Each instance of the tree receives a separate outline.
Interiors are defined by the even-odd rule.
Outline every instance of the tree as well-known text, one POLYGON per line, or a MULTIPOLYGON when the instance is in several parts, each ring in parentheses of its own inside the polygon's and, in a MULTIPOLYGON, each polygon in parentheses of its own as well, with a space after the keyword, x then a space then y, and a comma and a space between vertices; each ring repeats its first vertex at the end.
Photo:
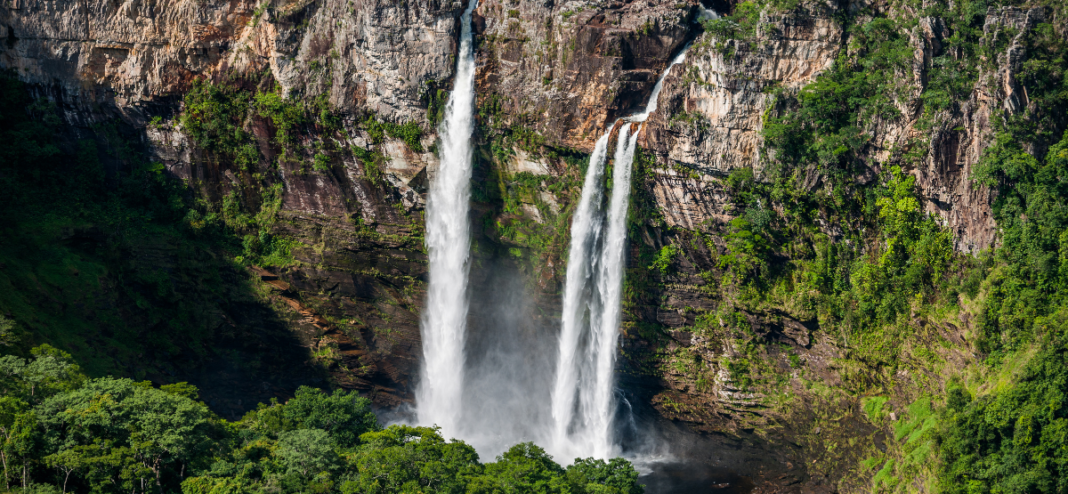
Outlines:
POLYGON ((285 419, 295 429, 321 429, 329 433, 339 447, 350 448, 358 445, 360 434, 380 430, 376 417, 370 408, 371 403, 369 399, 361 397, 357 393, 343 390, 335 390, 333 394, 328 394, 319 389, 302 386, 297 391, 295 397, 286 403, 283 412, 285 419))
POLYGON ((16 332, 15 322, 1 314, 0 317, 0 347, 5 346, 11 346, 18 340, 18 336, 16 332))
POLYGON ((143 491, 139 484, 149 483, 162 493, 165 483, 176 486, 184 476, 191 463, 203 463, 210 458, 210 451, 217 435, 217 418, 203 405, 188 398, 155 389, 146 383, 136 383, 128 379, 103 378, 89 381, 81 388, 54 396, 35 408, 34 412, 42 427, 45 446, 54 465, 64 468, 93 463, 93 478, 110 478, 114 484, 125 483, 143 491), (84 459, 88 455, 97 460, 84 459))
POLYGON ((607 463, 603 460, 591 458, 576 459, 574 463, 567 468, 566 475, 570 483, 580 492, 594 493, 643 494, 645 488, 637 482, 638 473, 630 463, 622 458, 613 458, 607 463))
POLYGON ((564 471, 543 449, 530 442, 515 445, 499 457, 496 462, 487 464, 482 478, 473 483, 473 492, 485 493, 524 494, 528 493, 545 494, 566 493, 570 492, 570 486, 564 476, 564 471))
POLYGON ((381 431, 365 433, 360 438, 363 445, 354 462, 357 471, 353 479, 342 484, 342 493, 376 494, 420 492, 457 493, 465 492, 466 479, 479 475, 481 471, 477 454, 471 446, 459 441, 446 442, 435 428, 394 425, 381 431))
POLYGON ((8 403, 8 410, 4 412, 5 417, 0 418, 0 435, 0 456, 3 460, 5 475, 5 488, 9 487, 10 476, 16 469, 20 469, 21 486, 25 489, 30 483, 29 473, 31 463, 34 459, 36 450, 39 445, 39 437, 36 432, 37 422, 36 417, 28 411, 22 411, 10 408, 11 403, 8 403))
POLYGON ((260 404, 257 410, 248 413, 241 421, 241 427, 274 435, 287 431, 302 429, 321 429, 329 433, 339 448, 349 449, 358 445, 361 434, 381 430, 376 417, 370 408, 370 400, 360 397, 357 392, 337 390, 332 394, 328 394, 319 389, 303 386, 297 390, 295 397, 284 404, 278 404, 273 398, 271 406, 260 404))
POLYGON ((58 453, 45 457, 44 462, 49 466, 58 469, 63 476, 62 493, 66 493, 69 480, 72 473, 78 470, 82 470, 92 465, 92 461, 93 457, 92 452, 99 451, 99 446, 93 445, 91 446, 78 446, 63 450, 58 453))
POLYGON ((278 448, 275 452, 282 460, 288 470, 297 472, 304 478, 321 472, 335 470, 338 462, 338 457, 334 449, 334 442, 329 433, 321 429, 300 429, 279 434, 278 448))
POLYGON ((74 364, 71 355, 46 344, 31 349, 32 360, 28 360, 9 355, 0 357, 0 389, 7 395, 22 397, 33 405, 56 393, 74 389, 80 385, 85 379, 78 365, 74 364))
POLYGON ((13 439, 14 427, 17 417, 28 410, 28 405, 21 400, 10 396, 0 396, 0 459, 4 472, 4 490, 10 489, 10 475, 9 471, 14 465, 10 465, 12 458, 8 457, 11 450, 9 446, 13 439))

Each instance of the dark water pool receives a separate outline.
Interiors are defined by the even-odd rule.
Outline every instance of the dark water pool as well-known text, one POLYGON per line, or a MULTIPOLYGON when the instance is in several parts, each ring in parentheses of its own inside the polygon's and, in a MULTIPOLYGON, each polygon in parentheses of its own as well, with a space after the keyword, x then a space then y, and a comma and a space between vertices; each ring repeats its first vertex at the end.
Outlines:
POLYGON ((645 494, 739 494, 751 492, 753 486, 749 481, 742 477, 701 462, 671 461, 646 464, 644 469, 651 469, 651 472, 641 476, 638 481, 645 486, 645 494))

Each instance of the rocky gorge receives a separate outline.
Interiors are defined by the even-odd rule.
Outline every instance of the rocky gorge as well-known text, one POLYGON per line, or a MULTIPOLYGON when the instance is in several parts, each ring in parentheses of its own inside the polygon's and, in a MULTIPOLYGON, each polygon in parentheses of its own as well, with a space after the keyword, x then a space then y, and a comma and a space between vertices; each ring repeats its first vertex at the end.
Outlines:
MULTIPOLYGON (((666 77, 659 104, 639 136, 630 209, 619 382, 642 421, 751 492, 952 491, 951 458, 943 453, 954 396, 993 397, 1022 381, 1048 330, 1056 310, 992 303, 1007 294, 1013 261, 997 256, 1015 241, 1002 203, 1024 173, 991 165, 1016 134, 1020 153, 1047 160, 1065 130, 1065 8, 1055 2, 822 1, 485 0, 475 9, 477 122, 472 188, 469 332, 476 337, 517 326, 533 362, 551 358, 546 336, 558 332, 570 224, 595 138, 614 120, 643 107, 657 78, 685 45, 689 55, 666 77), (722 18, 701 18, 707 8, 722 18)), ((8 0, 0 8, 0 66, 10 71, 53 116, 63 151, 101 167, 95 191, 120 191, 126 178, 147 172, 169 182, 183 233, 162 235, 95 220, 10 224, 0 263, 0 313, 20 324, 26 344, 49 343, 74 355, 90 373, 126 375, 160 384, 189 381, 216 413, 234 419, 272 398, 288 399, 301 384, 357 390, 385 414, 411 404, 420 362, 420 318, 428 279, 424 216, 428 187, 438 168, 438 126, 456 65, 462 2, 355 0, 8 0), (31 246, 61 244, 60 254, 31 246), (101 254, 119 244, 123 255, 101 254)), ((1062 271, 1064 237, 1050 232, 1046 258, 1022 262, 1041 274, 1062 271)))

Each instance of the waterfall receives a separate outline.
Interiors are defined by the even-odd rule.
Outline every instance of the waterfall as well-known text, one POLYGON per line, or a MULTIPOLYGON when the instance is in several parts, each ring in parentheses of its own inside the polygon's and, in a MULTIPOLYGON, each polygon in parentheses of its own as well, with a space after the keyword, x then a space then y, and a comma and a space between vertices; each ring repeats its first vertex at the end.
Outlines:
POLYGON ((461 419, 461 396, 463 392, 465 330, 468 309, 467 288, 470 237, 468 217, 472 163, 471 158, 475 95, 474 87, 475 63, 471 18, 479 0, 471 0, 462 17, 462 26, 454 87, 448 99, 444 118, 440 125, 440 166, 430 185, 426 210, 426 240, 429 256, 429 282, 426 308, 421 322, 423 349, 423 366, 416 396, 418 421, 423 424, 437 424, 446 436, 455 435, 461 419))
POLYGON ((607 231, 601 254, 599 280, 602 314, 596 326, 591 326, 596 346, 596 377, 593 400, 597 417, 593 456, 603 458, 617 455, 612 433, 611 418, 615 415, 614 384, 614 369, 620 322, 626 243, 626 221, 628 210, 631 181, 631 169, 638 133, 627 136, 634 123, 626 123, 620 129, 614 163, 613 185, 608 214, 607 231))
POLYGON ((642 112, 616 120, 597 141, 587 170, 580 201, 572 220, 570 251, 564 293, 562 321, 556 374, 552 397, 552 416, 553 424, 551 448, 558 458, 567 459, 583 456, 607 458, 620 454, 613 432, 612 418, 616 409, 614 372, 622 310, 623 277, 626 259, 626 222, 631 184, 631 172, 638 136, 646 119, 655 111, 664 80, 673 66, 685 60, 688 44, 672 61, 656 83, 642 112), (604 172, 610 135, 620 122, 614 159, 611 196, 606 212, 603 207, 604 172))
POLYGON ((556 377, 552 394, 553 444, 555 449, 567 455, 574 449, 568 446, 575 440, 586 442, 589 428, 585 425, 592 419, 587 402, 577 401, 579 391, 591 388, 583 383, 589 381, 592 370, 589 366, 590 360, 584 351, 590 349, 582 340, 584 323, 592 323, 592 317, 600 312, 589 306, 600 299, 590 295, 595 288, 594 279, 602 220, 603 175, 610 132, 606 132, 596 143, 587 169, 579 204, 572 218, 570 247, 567 268, 556 377), (571 428, 573 420, 580 420, 578 437, 573 437, 571 428), (581 408, 576 418, 575 407, 581 408))

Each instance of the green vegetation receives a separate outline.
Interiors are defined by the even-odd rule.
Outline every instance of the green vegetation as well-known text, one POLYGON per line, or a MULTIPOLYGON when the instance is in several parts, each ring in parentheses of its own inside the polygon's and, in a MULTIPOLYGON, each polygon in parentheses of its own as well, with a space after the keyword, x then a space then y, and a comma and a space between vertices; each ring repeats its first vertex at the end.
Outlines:
POLYGON ((509 173, 503 169, 508 160, 512 160, 511 149, 519 144, 506 138, 498 138, 490 145, 493 153, 488 160, 480 162, 478 166, 488 168, 489 180, 473 190, 474 200, 494 204, 494 211, 484 216, 486 230, 510 249, 514 258, 525 260, 529 269, 536 271, 545 267, 544 259, 549 255, 558 258, 566 254, 569 232, 569 210, 556 213, 545 200, 545 192, 557 197, 565 195, 577 197, 578 192, 576 180, 571 177, 554 177, 550 175, 535 175, 529 172, 509 173))
MULTIPOLYGON (((814 324, 844 352, 833 364, 842 386, 817 391, 851 403, 861 401, 866 419, 888 431, 889 450, 863 453, 863 485, 879 492, 1059 492, 1068 488, 1068 450, 1062 423, 1068 415, 1064 358, 1068 350, 1062 306, 1068 295, 1068 163, 1068 71, 1063 2, 976 0, 959 2, 903 2, 884 12, 863 10, 835 15, 848 43, 828 70, 799 91, 772 86, 766 90, 775 100, 764 116, 765 162, 758 180, 750 170, 737 170, 720 182, 729 194, 731 222, 704 224, 700 232, 660 227, 666 245, 639 246, 639 266, 628 268, 626 309, 665 304, 658 297, 669 283, 693 283, 663 268, 666 252, 690 259, 696 268, 707 258, 716 266, 699 273, 713 309, 697 309, 696 321, 684 329, 711 338, 731 338, 736 356, 718 364, 730 372, 733 386, 783 396, 785 413, 796 404, 773 378, 783 367, 761 368, 778 358, 805 378, 808 364, 754 333, 749 323, 734 324, 735 314, 781 314, 814 324), (977 84, 997 85, 992 79, 1012 42, 1021 42, 1017 95, 1027 94, 993 111, 994 139, 970 178, 974 186, 994 189, 998 242, 991 250, 969 255, 955 250, 953 233, 926 211, 917 190, 915 168, 926 167, 930 135, 962 135, 961 115, 977 84), (989 12, 1003 5, 1045 8, 1045 22, 1023 33, 1006 25, 984 29, 989 12), (913 124, 920 132, 878 163, 871 138, 888 127, 913 124), (917 90, 915 33, 924 30, 923 21, 944 35, 925 61, 922 92, 917 90), (979 362, 948 361, 954 351, 975 352, 979 362), (960 331, 966 342, 953 344, 938 326, 960 331), (705 239, 708 234, 723 239, 717 246, 705 239)), ((705 33, 694 49, 756 46, 760 16, 797 7, 773 2, 737 3, 731 16, 704 22, 705 33)), ((688 364, 693 350, 665 351, 669 339, 635 323, 641 335, 663 345, 651 356, 696 386, 707 380, 702 366, 688 364)), ((632 225, 630 238, 637 239, 656 217, 632 225)), ((816 440, 811 447, 829 454, 837 445, 816 440)), ((841 458, 813 468, 842 469, 841 458)), ((821 417, 811 427, 833 427, 821 417)), ((674 124, 690 123, 687 115, 678 115, 674 124)))
POLYGON ((485 207, 482 219, 483 229, 494 243, 497 254, 518 260, 532 281, 547 272, 552 276, 562 275, 544 262, 549 259, 559 267, 566 256, 569 239, 569 217, 580 192, 582 175, 588 163, 588 156, 570 149, 549 147, 545 136, 525 124, 527 117, 508 118, 504 110, 504 99, 496 93, 483 96, 477 108, 480 131, 486 141, 475 154, 475 177, 472 186, 472 200, 485 207), (564 173, 536 174, 528 171, 514 172, 513 163, 525 153, 526 159, 562 169, 564 173))
POLYGON ((367 178, 373 185, 377 185, 383 176, 381 170, 387 158, 379 151, 372 151, 362 148, 353 148, 352 153, 364 166, 364 171, 367 178))
MULTIPOLYGON (((877 491, 1056 492, 1068 491, 1068 312, 1068 77, 1064 2, 979 0, 949 2, 907 0, 879 9, 840 10, 834 15, 847 43, 827 70, 801 90, 769 85, 760 177, 747 168, 708 180, 727 193, 727 221, 712 220, 693 231, 668 226, 651 193, 656 163, 649 152, 637 150, 628 232, 634 254, 625 277, 626 332, 653 342, 652 358, 635 364, 645 372, 685 376, 699 393, 712 393, 724 369, 733 387, 766 397, 784 410, 809 403, 791 400, 785 381, 796 377, 810 396, 831 397, 813 407, 811 431, 838 421, 818 408, 861 405, 857 416, 885 436, 886 451, 855 450, 867 486, 877 491), (978 83, 994 92, 1009 81, 1022 87, 1011 99, 994 102, 993 142, 970 177, 980 196, 995 191, 996 246, 970 255, 955 250, 953 233, 927 211, 916 185, 933 136, 962 136, 962 113, 978 83), (708 360, 639 315, 660 306, 680 314, 703 344, 731 350, 708 360), (1007 26, 984 30, 990 8, 1046 6, 1046 21, 1023 33, 1007 26), (827 344, 837 348, 824 370, 841 378, 833 390, 819 381, 800 347, 827 344), (759 328, 761 316, 777 328, 792 320, 811 326, 812 342, 785 342, 759 328), (916 130, 898 149, 876 149, 872 139, 890 124, 916 130), (942 23, 940 47, 918 63, 916 44, 930 21, 942 23), (673 284, 706 298, 709 308, 666 307, 673 284), (1019 41, 1014 79, 993 80, 1010 44, 1019 41)), ((359 127, 370 138, 366 148, 353 147, 324 96, 309 103, 284 95, 270 80, 194 81, 176 123, 202 151, 205 168, 230 174, 218 183, 178 183, 142 157, 135 136, 113 123, 100 124, 73 137, 47 100, 34 101, 11 74, 0 81, 0 175, 0 350, 0 437, 6 484, 39 491, 340 492, 635 492, 633 470, 625 462, 581 460, 564 470, 534 445, 521 445, 483 465, 468 445, 445 441, 434 429, 399 427, 380 430, 360 398, 303 389, 288 403, 264 405, 238 422, 222 421, 197 401, 196 388, 100 377, 122 371, 140 381, 208 360, 232 305, 257 303, 241 267, 293 265, 297 242, 276 229, 283 195, 278 169, 330 177, 347 153, 360 163, 368 183, 385 188, 386 136, 422 153, 425 123, 389 123, 374 115, 358 115, 359 127), (75 354, 85 372, 67 355, 44 341, 75 354)), ((482 94, 473 199, 497 255, 540 269, 565 257, 569 214, 588 162, 580 153, 551 147, 531 115, 505 113, 508 98, 482 94), (545 161, 563 172, 546 175, 508 171, 518 154, 545 161)), ((731 59, 757 47, 761 16, 803 8, 797 0, 736 3, 729 17, 704 22, 704 41, 731 59)), ((442 119, 447 93, 431 81, 423 95, 430 127, 442 119)), ((702 128, 708 123, 696 112, 674 115, 668 125, 702 128)), ((148 125, 162 130, 173 124, 155 116, 148 125)), ((676 166, 681 177, 697 178, 698 171, 676 166)), ((652 20, 638 28, 643 35, 658 31, 652 20)), ((705 85, 692 69, 683 80, 705 85)), ((664 400, 677 413, 691 405, 664 400)), ((847 447, 827 441, 822 452, 847 447)))
POLYGON ((865 123, 874 119, 893 119, 901 115, 894 103, 903 96, 904 86, 897 75, 912 62, 914 51, 906 34, 900 31, 894 21, 884 18, 878 18, 851 30, 850 49, 838 58, 831 70, 793 96, 782 97, 779 104, 792 110, 766 118, 764 134, 769 146, 775 149, 780 162, 790 165, 815 166, 825 179, 838 183, 850 180, 857 171, 858 155, 871 137, 864 129, 865 123))
MULTIPOLYGON (((281 88, 276 88, 272 91, 256 93, 254 98, 255 104, 255 110, 259 115, 268 119, 273 123, 276 131, 276 140, 280 145, 292 144, 294 140, 293 132, 301 125, 306 122, 306 112, 302 105, 293 100, 281 97, 281 88)), ((191 97, 187 96, 187 105, 191 97)))
MULTIPOLYGON (((139 379, 183 372, 214 358, 221 337, 215 330, 228 314, 267 312, 237 259, 268 264, 290 263, 287 240, 254 229, 246 238, 243 224, 270 225, 281 201, 281 187, 267 187, 262 197, 252 198, 235 193, 216 203, 192 200, 182 183, 165 175, 163 164, 148 162, 139 144, 140 136, 111 121, 93 127, 73 141, 54 106, 45 100, 31 100, 25 87, 11 73, 0 74, 0 135, 6 144, 0 147, 0 186, 5 192, 0 202, 0 312, 5 315, 4 340, 12 352, 24 355, 30 346, 47 342, 74 354, 91 376, 122 372, 139 379), (242 200, 257 199, 264 205, 253 215, 241 209, 242 200), (13 343, 13 335, 22 335, 21 343, 13 343)), ((241 104, 216 102, 217 92, 201 88, 206 99, 194 121, 201 139, 235 135, 226 119, 218 118, 241 104)), ((266 337, 279 328, 270 317, 262 316, 259 332, 266 337)), ((243 343, 231 346, 235 365, 244 365, 243 343)), ((238 325, 233 334, 242 334, 245 325, 238 325)))
POLYGON ((414 121, 403 124, 398 124, 380 121, 372 116, 369 116, 364 123, 364 127, 370 136, 373 143, 377 144, 382 142, 385 135, 389 135, 390 137, 403 140, 411 150, 422 153, 423 149, 420 141, 422 134, 422 128, 414 121))
POLYGON ((540 448, 530 443, 517 444, 491 463, 482 464, 473 448, 459 441, 445 441, 434 428, 397 426, 381 429, 367 399, 343 390, 331 394, 303 386, 287 403, 262 404, 239 421, 229 422, 216 416, 198 398, 198 389, 183 382, 156 388, 150 383, 109 377, 88 379, 68 354, 46 345, 32 349, 31 359, 0 355, 0 457, 3 461, 3 489, 26 492, 163 493, 273 492, 284 493, 323 492, 362 493, 422 492, 491 493, 505 492, 641 494, 635 469, 623 459, 604 460, 578 459, 565 470, 540 448))
POLYGON ((1036 345, 1044 348, 1028 362, 1013 386, 1008 389, 973 399, 969 392, 960 388, 951 388, 942 426, 940 456, 945 467, 939 477, 945 493, 997 492, 1061 492, 1068 489, 1068 367, 1065 363, 1068 358, 1068 318, 1063 309, 1050 317, 1041 319, 1043 334, 1037 337, 1036 345))
POLYGON ((665 275, 669 273, 672 265, 675 261, 678 255, 678 249, 672 245, 664 245, 661 249, 650 267, 665 275))
POLYGON ((449 93, 445 90, 437 87, 436 81, 428 81, 426 90, 423 94, 423 99, 427 106, 427 120, 431 127, 437 126, 444 117, 446 105, 448 101, 449 93))
POLYGON ((180 119, 182 127, 199 146, 212 151, 221 152, 238 149, 251 140, 251 135, 239 127, 240 120, 244 118, 250 108, 250 95, 233 86, 212 84, 202 79, 196 79, 185 97, 185 111, 180 119))
POLYGON ((1000 189, 995 211, 1003 244, 993 254, 993 263, 981 285, 978 325, 981 332, 978 347, 989 355, 987 360, 994 369, 1037 347, 1013 381, 975 398, 968 389, 950 388, 942 428, 941 457, 946 467, 939 476, 946 492, 1057 492, 1068 487, 1068 437, 1064 432, 1068 415, 1068 366, 1064 365, 1068 350, 1068 327, 1063 302, 1068 296, 1068 248, 1068 225, 1065 218, 1068 194, 1063 178, 1068 172, 1068 135, 1049 148, 1043 159, 1022 151, 1019 142, 1012 142, 1009 132, 1000 133, 995 144, 986 154, 975 179, 1000 189))
POLYGON ((702 25, 706 33, 717 38, 726 39, 747 39, 752 37, 756 32, 762 6, 753 1, 744 1, 734 6, 733 14, 715 19, 703 21, 702 25))

